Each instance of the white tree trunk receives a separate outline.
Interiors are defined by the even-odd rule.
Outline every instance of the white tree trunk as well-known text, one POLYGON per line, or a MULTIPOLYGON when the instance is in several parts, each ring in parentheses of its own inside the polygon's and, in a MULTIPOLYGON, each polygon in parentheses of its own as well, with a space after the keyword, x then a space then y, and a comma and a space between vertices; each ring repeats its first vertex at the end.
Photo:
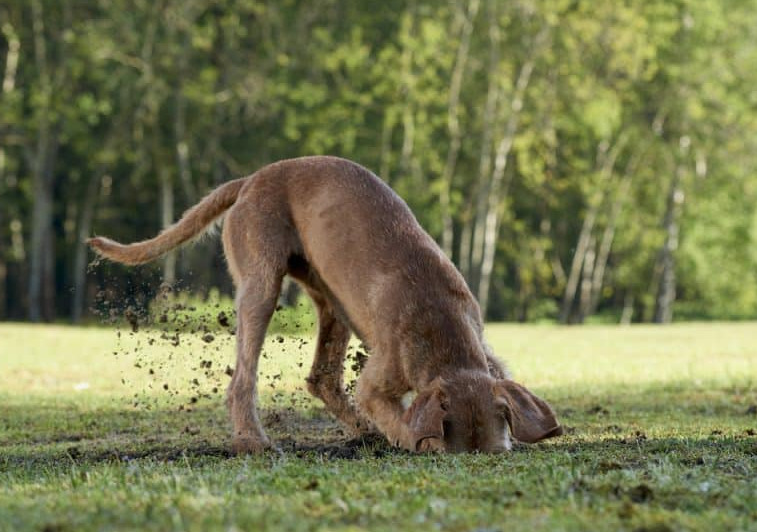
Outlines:
POLYGON ((565 288, 560 317, 561 323, 569 323, 572 319, 572 314, 574 310, 575 297, 578 289, 581 273, 589 246, 597 216, 607 190, 607 183, 610 179, 618 156, 628 138, 626 134, 621 134, 611 150, 607 141, 601 142, 598 147, 597 164, 600 176, 599 182, 589 202, 588 210, 584 218, 575 249, 565 288))
POLYGON ((672 322, 673 314, 673 304, 676 298, 676 266, 675 255, 678 248, 679 238, 679 230, 678 219, 680 210, 684 200, 684 195, 682 187, 682 178, 685 171, 682 164, 678 164, 674 173, 669 192, 663 222, 663 229, 665 233, 665 240, 660 251, 660 279, 657 294, 654 323, 667 324, 672 322))
POLYGON ((464 18, 461 25, 458 49, 450 83, 448 102, 448 130, 450 138, 450 144, 441 180, 440 197, 440 202, 442 222, 442 248, 445 254, 451 259, 454 235, 450 198, 457 161, 461 144, 461 130, 459 120, 459 102, 462 83, 469 54, 470 40, 473 27, 473 23, 479 8, 480 0, 470 0, 467 11, 467 15, 460 15, 464 18))
MULTIPOLYGON (((174 193, 173 186, 169 171, 165 170, 160 172, 161 194, 161 211, 162 227, 165 228, 171 225, 174 220, 174 193)), ((176 251, 171 251, 166 254, 163 264, 163 282, 170 286, 174 285, 176 280, 176 251)))
POLYGON ((481 257, 478 290, 478 298, 482 313, 485 317, 488 306, 488 298, 496 248, 500 216, 500 209, 509 187, 509 183, 504 183, 505 171, 517 131, 526 91, 535 65, 535 58, 541 46, 541 42, 546 34, 546 30, 542 30, 536 41, 529 58, 522 65, 516 81, 513 97, 510 103, 510 115, 508 119, 504 134, 499 143, 495 153, 494 167, 492 172, 484 216, 484 229, 480 245, 480 251, 475 255, 481 257))
POLYGON ((476 200, 461 237, 460 250, 460 268, 471 289, 476 293, 479 282, 478 272, 482 258, 478 252, 479 247, 476 242, 482 241, 483 219, 489 187, 488 182, 491 171, 495 117, 500 97, 499 79, 497 75, 500 58, 500 46, 501 36, 495 1, 489 0, 489 75, 486 100, 482 117, 482 131, 480 145, 479 168, 476 200))

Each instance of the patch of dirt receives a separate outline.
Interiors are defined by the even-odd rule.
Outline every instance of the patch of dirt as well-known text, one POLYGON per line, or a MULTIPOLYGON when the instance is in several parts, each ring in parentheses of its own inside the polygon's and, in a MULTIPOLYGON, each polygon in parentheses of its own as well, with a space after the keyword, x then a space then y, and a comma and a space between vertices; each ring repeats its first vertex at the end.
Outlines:
MULTIPOLYGON (((171 442, 155 442, 140 448, 129 448, 125 446, 93 450, 87 449, 84 441, 65 450, 60 458, 80 462, 107 462, 111 461, 126 462, 148 458, 162 462, 173 462, 190 458, 210 457, 224 459, 230 459, 236 457, 228 443, 220 444, 202 440, 197 440, 188 445, 177 445, 171 442)), ((274 440, 275 449, 266 452, 266 455, 275 456, 281 454, 290 454, 300 457, 316 455, 329 459, 341 459, 354 460, 370 457, 379 458, 393 454, 403 454, 407 452, 390 446, 384 437, 377 434, 370 434, 356 438, 332 440, 325 438, 321 441, 311 440, 301 441, 288 437, 274 440)))
POLYGON ((187 457, 209 457, 230 458, 234 456, 229 446, 214 445, 204 441, 200 441, 190 446, 173 447, 163 447, 157 446, 152 448, 133 450, 121 450, 115 449, 92 453, 79 451, 78 455, 74 456, 69 449, 69 455, 76 459, 80 458, 84 461, 119 461, 126 462, 138 459, 151 458, 160 461, 171 462, 183 459, 187 457))
POLYGON ((634 529, 634 532, 673 532, 674 529, 668 525, 664 523, 656 523, 648 526, 644 526, 634 529))
POLYGON ((600 405, 595 405, 588 409, 587 409, 586 413, 591 415, 595 415, 602 416, 607 415, 610 413, 608 409, 600 405))
POLYGON ((370 434, 363 436, 332 443, 299 443, 291 439, 279 440, 278 445, 282 452, 294 454, 301 457, 307 454, 315 454, 322 455, 330 459, 346 459, 353 460, 368 457, 380 458, 392 454, 404 454, 405 451, 391 446, 383 436, 376 434, 370 434))
POLYGON ((324 455, 330 458, 357 459, 367 454, 376 457, 383 456, 389 453, 402 453, 399 449, 391 447, 384 436, 377 434, 369 434, 358 437, 349 437, 340 424, 323 410, 319 410, 309 417, 292 407, 265 411, 262 417, 263 425, 281 451, 301 456, 306 453, 312 453, 324 455))
POLYGON ((646 441, 648 438, 644 432, 636 430, 633 435, 625 438, 621 439, 621 442, 627 444, 640 443, 646 441))
POLYGON ((634 487, 629 490, 628 494, 632 502, 637 503, 637 504, 646 503, 653 499, 654 493, 652 489, 646 484, 642 483, 634 487))

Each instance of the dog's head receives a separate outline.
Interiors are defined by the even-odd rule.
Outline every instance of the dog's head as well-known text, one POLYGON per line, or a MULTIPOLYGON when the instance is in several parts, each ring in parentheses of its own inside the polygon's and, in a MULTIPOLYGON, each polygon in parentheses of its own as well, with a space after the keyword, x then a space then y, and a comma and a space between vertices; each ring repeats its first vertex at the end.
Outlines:
POLYGON ((498 380, 483 372, 463 372, 450 378, 437 378, 424 390, 420 392, 404 415, 404 420, 413 432, 417 451, 440 450, 451 452, 466 452, 475 451, 495 453, 511 450, 511 435, 520 442, 531 443, 563 434, 562 428, 550 406, 521 385, 509 380, 498 380))

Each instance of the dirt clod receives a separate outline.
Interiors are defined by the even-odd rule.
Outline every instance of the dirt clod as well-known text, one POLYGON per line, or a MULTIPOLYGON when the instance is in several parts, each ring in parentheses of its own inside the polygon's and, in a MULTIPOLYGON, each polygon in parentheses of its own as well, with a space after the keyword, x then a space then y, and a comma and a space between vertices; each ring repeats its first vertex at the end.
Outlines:
POLYGON ((138 317, 137 313, 133 307, 129 306, 124 312, 124 316, 127 321, 130 325, 133 333, 138 332, 139 328, 138 317))
POLYGON ((651 500, 654 494, 652 489, 648 485, 644 484, 640 484, 630 489, 629 496, 632 501, 636 503, 645 503, 651 500))
POLYGON ((368 358, 366 354, 360 351, 356 351, 354 355, 354 363, 351 368, 354 371, 358 373, 362 372, 363 369, 368 358))
POLYGON ((637 430, 632 437, 623 438, 621 441, 626 444, 639 443, 646 441, 648 439, 647 435, 643 432, 637 430))

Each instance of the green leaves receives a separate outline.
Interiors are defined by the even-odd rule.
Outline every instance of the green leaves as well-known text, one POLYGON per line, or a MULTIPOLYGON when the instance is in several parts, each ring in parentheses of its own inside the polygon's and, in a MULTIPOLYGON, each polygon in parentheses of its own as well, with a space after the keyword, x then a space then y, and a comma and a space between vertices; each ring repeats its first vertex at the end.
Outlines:
MULTIPOLYGON (((177 213, 218 182, 249 173, 272 160, 323 152, 352 158, 379 173, 405 198, 424 226, 444 245, 474 290, 491 296, 490 319, 531 318, 517 309, 552 308, 563 299, 578 322, 595 312, 616 313, 627 298, 636 300, 637 316, 651 316, 658 289, 659 253, 671 228, 678 225, 680 245, 675 252, 678 292, 685 305, 726 311, 736 297, 739 316, 756 316, 757 278, 748 272, 757 271, 753 234, 757 140, 755 0, 652 1, 640 3, 580 0, 499 2, 490 0, 352 2, 231 0, 34 3, 12 0, 0 7, 0 200, 3 210, 28 228, 38 141, 59 143, 54 155, 54 227, 71 227, 88 202, 73 176, 110 176, 114 193, 88 196, 102 202, 93 213, 95 231, 129 228, 129 237, 151 235, 159 228, 157 199, 162 183, 173 183, 177 213), (667 197, 673 183, 685 199, 666 227, 667 197), (581 312, 581 293, 596 295, 581 312), (43 48, 45 61, 35 59, 43 48)), ((0 213, 0 258, 17 236, 0 213)), ((186 272, 209 268, 191 251, 179 264, 186 272)), ((224 284, 225 270, 217 265, 202 283, 224 284)), ((66 246, 58 246, 57 264, 73 263, 66 246)))

